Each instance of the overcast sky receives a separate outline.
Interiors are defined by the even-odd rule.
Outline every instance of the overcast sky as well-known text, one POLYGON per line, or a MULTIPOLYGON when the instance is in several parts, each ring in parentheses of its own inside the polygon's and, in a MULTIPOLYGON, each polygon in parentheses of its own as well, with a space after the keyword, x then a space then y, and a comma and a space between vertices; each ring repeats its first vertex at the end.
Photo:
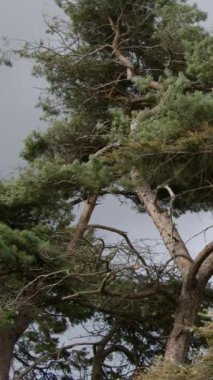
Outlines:
MULTIPOLYGON (((22 144, 23 139, 34 129, 41 129, 45 128, 44 124, 39 120, 41 114, 40 110, 35 107, 41 88, 45 88, 45 82, 41 79, 36 79, 31 76, 31 63, 23 61, 16 61, 13 68, 0 67, 0 132, 1 136, 0 141, 0 176, 13 172, 20 163, 18 157, 22 144)), ((45 31, 44 15, 53 15, 59 12, 58 7, 54 4, 54 0, 0 0, 0 35, 9 37, 13 47, 21 40, 34 41, 44 37, 45 31)), ((120 207, 118 201, 111 198, 109 203, 109 201, 97 207, 93 222, 97 222, 105 224, 110 224, 128 230, 133 238, 141 238, 158 236, 153 231, 152 221, 145 215, 141 216, 129 207, 120 207), (131 228, 127 227, 127 221, 130 222, 131 228)), ((186 215, 179 220, 185 239, 187 239, 212 223, 212 214, 206 213, 192 216, 186 215)), ((211 29, 213 24, 213 0, 199 0, 197 2, 201 9, 205 10, 209 13, 209 18, 206 24, 207 28, 211 29)), ((197 251, 204 243, 204 237, 192 241, 190 247, 192 251, 197 251)), ((211 233, 207 232, 206 237, 207 241, 210 240, 211 233)))

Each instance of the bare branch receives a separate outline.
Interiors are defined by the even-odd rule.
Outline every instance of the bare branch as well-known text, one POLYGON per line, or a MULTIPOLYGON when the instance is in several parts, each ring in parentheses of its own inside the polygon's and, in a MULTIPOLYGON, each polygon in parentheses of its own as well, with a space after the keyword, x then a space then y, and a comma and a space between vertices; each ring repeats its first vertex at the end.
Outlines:
POLYGON ((100 294, 106 295, 114 297, 119 297, 123 299, 138 299, 145 298, 151 295, 161 292, 162 292, 163 295, 166 291, 166 287, 164 285, 157 283, 156 285, 150 286, 143 290, 144 291, 133 293, 124 293, 106 289, 106 286, 113 282, 116 278, 117 273, 121 273, 123 271, 131 269, 138 269, 138 266, 134 265, 124 265, 123 267, 121 266, 116 270, 111 271, 108 273, 106 275, 101 282, 98 288, 97 288, 93 290, 78 291, 70 295, 66 296, 64 296, 61 300, 74 299, 81 296, 88 296, 100 294))
POLYGON ((100 156, 104 154, 104 153, 115 149, 119 147, 120 147, 121 144, 117 142, 118 143, 112 143, 102 148, 92 155, 93 156, 100 156))
POLYGON ((114 272, 111 272, 106 275, 97 289, 93 290, 83 291, 75 292, 74 294, 66 296, 63 297, 62 300, 73 299, 80 296, 87 296, 97 294, 99 294, 103 292, 104 288, 107 284, 113 280, 114 280, 115 275, 114 272))
POLYGON ((185 243, 186 244, 195 238, 202 234, 204 234, 204 240, 205 238, 206 232, 210 229, 212 229, 213 227, 213 225, 211 225, 207 227, 201 231, 189 238, 185 243))
MULTIPOLYGON (((204 247, 197 256, 192 267, 191 268, 188 274, 186 282, 186 287, 190 288, 193 284, 197 274, 198 274, 199 270, 204 262, 209 256, 213 254, 213 242, 211 242, 204 247)), ((213 266, 209 266, 209 264, 206 269, 206 275, 208 272, 210 277, 212 272, 213 274, 213 266)), ((205 270, 203 270, 201 280, 205 275, 205 270)))
POLYGON ((136 249, 133 245, 128 237, 127 233, 119 229, 113 227, 101 225, 99 224, 91 224, 86 227, 88 228, 101 229, 115 233, 116 233, 122 236, 126 241, 132 252, 134 252, 143 264, 145 268, 149 268, 148 267, 145 260, 144 260, 136 249))
POLYGON ((72 278, 70 277, 76 278, 81 280, 84 279, 94 277, 102 276, 107 273, 105 272, 107 271, 102 271, 89 273, 71 272, 70 273, 68 269, 64 269, 46 274, 43 274, 38 276, 21 289, 17 295, 14 300, 5 306, 5 310, 9 308, 20 300, 29 289, 33 287, 34 290, 32 294, 30 291, 30 296, 24 297, 24 303, 28 302, 29 300, 33 298, 39 293, 45 290, 52 289, 68 278, 72 278), (52 277, 56 277, 63 274, 64 274, 64 276, 54 283, 48 284, 42 286, 39 282, 42 281, 42 283, 46 280, 50 279, 52 277))
POLYGON ((24 292, 28 290, 32 285, 34 286, 41 278, 42 280, 56 275, 64 273, 67 274, 68 272, 68 270, 60 270, 58 271, 53 272, 46 274, 42 274, 38 276, 21 289, 13 301, 5 306, 8 308, 18 301, 18 299, 20 299, 24 292))
POLYGON ((157 197, 158 191, 161 189, 166 189, 170 196, 170 200, 169 215, 172 215, 172 210, 175 199, 175 195, 171 188, 170 188, 168 184, 164 184, 157 186, 155 193, 155 202, 157 201, 157 197))

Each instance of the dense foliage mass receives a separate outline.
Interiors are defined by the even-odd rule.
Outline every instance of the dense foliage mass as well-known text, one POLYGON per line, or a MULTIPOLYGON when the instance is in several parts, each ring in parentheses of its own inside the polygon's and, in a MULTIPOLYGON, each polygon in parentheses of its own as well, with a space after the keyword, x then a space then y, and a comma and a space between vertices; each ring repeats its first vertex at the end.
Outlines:
MULTIPOLYGON (((212 295, 210 287, 205 288, 213 269, 213 243, 206 245, 195 260, 191 257, 176 228, 174 217, 189 211, 211 210, 213 203, 213 101, 212 97, 213 63, 213 37, 199 25, 206 18, 204 13, 180 0, 116 0, 79 1, 56 0, 65 14, 63 21, 55 17, 48 25, 49 43, 41 41, 36 45, 28 44, 17 53, 34 61, 33 75, 46 77, 48 86, 38 101, 49 127, 45 132, 33 132, 26 140, 21 155, 28 163, 13 179, 0 182, 0 274, 2 278, 0 304, 0 379, 7 380, 12 358, 15 362, 13 373, 15 379, 131 379, 137 369, 144 371, 151 366, 156 357, 164 355, 170 366, 188 361, 207 343, 198 333, 189 338, 195 324, 204 324, 197 311, 209 308, 212 295), (164 255, 158 245, 144 241, 134 246, 125 232, 113 227, 88 224, 97 202, 107 200, 108 193, 132 204, 137 212, 149 214, 160 233, 165 247, 164 255), (97 234, 99 229, 118 234, 122 239, 115 244, 97 234), (87 331, 87 337, 72 342, 73 331, 83 325, 87 331), (85 202, 79 221, 75 224, 75 206, 85 202), (64 333, 66 344, 62 345, 64 333)), ((193 378, 194 368, 177 367, 182 371, 177 379, 193 378)))

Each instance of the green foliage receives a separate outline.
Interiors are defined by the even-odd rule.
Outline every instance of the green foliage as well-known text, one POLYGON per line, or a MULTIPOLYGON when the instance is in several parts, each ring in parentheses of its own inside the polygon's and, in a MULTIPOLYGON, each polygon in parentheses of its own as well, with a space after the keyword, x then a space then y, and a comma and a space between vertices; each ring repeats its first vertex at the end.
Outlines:
POLYGON ((9 310, 5 312, 0 314, 0 333, 6 329, 13 327, 15 324, 16 311, 14 310, 9 310))
POLYGON ((25 139, 25 143, 24 148, 20 155, 20 156, 26 160, 31 161, 32 161, 37 157, 39 156, 46 150, 47 144, 43 136, 39 132, 35 131, 34 131, 25 139))
POLYGON ((121 109, 111 109, 110 112, 112 116, 112 120, 110 132, 110 140, 112 141, 119 142, 122 144, 123 141, 125 141, 129 134, 130 130, 130 122, 129 118, 125 115, 124 114, 121 109))
POLYGON ((187 41, 185 43, 186 47, 186 51, 185 55, 187 63, 187 67, 186 71, 189 76, 193 78, 197 78, 201 82, 208 84, 211 87, 213 79, 213 73, 212 75, 213 69, 213 37, 209 35, 204 35, 200 41, 195 40, 195 43, 187 41))
MULTIPOLYGON (((213 143, 213 115, 212 108, 213 100, 212 93, 197 91, 192 91, 193 84, 181 73, 176 77, 167 71, 167 77, 163 82, 164 89, 162 90, 158 106, 158 111, 156 115, 149 115, 147 110, 141 111, 134 113, 133 122, 137 123, 138 127, 136 131, 132 133, 131 138, 123 140, 123 146, 115 154, 117 170, 122 171, 122 167, 124 174, 131 170, 132 164, 141 172, 141 180, 146 179, 154 189, 160 183, 168 183, 173 189, 178 196, 175 207, 183 211, 191 209, 208 208, 212 202, 212 194, 210 185, 213 174, 213 163, 212 159, 213 143), (185 193, 182 200, 181 197, 181 192, 185 193)), ((141 80, 137 76, 136 81, 137 87, 143 89, 150 77, 141 80)))
POLYGON ((1 266, 7 267, 8 269, 17 268, 18 266, 20 271, 22 267, 26 267, 25 268, 34 263, 35 257, 35 253, 40 250, 39 244, 39 240, 32 232, 28 231, 16 231, 12 230, 2 223, 0 226, 0 234, 1 238, 0 243, 0 260, 1 266))
POLYGON ((28 161, 33 161, 37 158, 42 157, 42 156, 49 160, 57 160, 62 163, 70 164, 77 159, 82 162, 88 160, 89 155, 95 152, 104 145, 105 141, 95 130, 99 128, 94 126, 94 133, 90 135, 90 125, 87 124, 87 120, 83 121, 83 117, 80 115, 76 115, 70 120, 64 120, 55 122, 52 127, 48 129, 46 133, 33 132, 25 141, 24 147, 21 153, 21 157, 28 161))
POLYGON ((11 54, 11 53, 8 48, 9 43, 8 38, 4 37, 1 36, 1 41, 3 46, 4 47, 0 49, 0 66, 3 65, 7 67, 12 67, 11 54))
MULTIPOLYGON (((154 187, 163 182, 168 182, 178 193, 189 191, 190 196, 183 203, 179 201, 176 205, 184 210, 209 207, 212 198, 207 185, 212 177, 212 96, 209 86, 211 79, 211 55, 212 37, 199 26, 199 22, 205 19, 206 15, 194 6, 187 5, 182 1, 154 1, 112 2, 108 0, 102 0, 91 5, 91 1, 58 1, 59 5, 64 9, 72 24, 65 28, 58 20, 54 20, 49 31, 64 36, 59 43, 61 48, 47 49, 43 42, 30 54, 35 60, 34 75, 44 75, 49 83, 49 94, 47 98, 40 101, 46 115, 54 124, 43 134, 35 133, 27 139, 22 154, 24 158, 33 163, 23 180, 28 189, 31 183, 26 177, 34 177, 33 192, 29 192, 26 196, 42 193, 41 202, 46 202, 47 185, 55 188, 54 199, 62 195, 66 198, 76 194, 76 187, 82 196, 98 189, 113 188, 114 179, 121 184, 127 182, 125 177, 131 165, 136 165, 142 175, 154 187), (122 40, 122 53, 128 59, 134 61, 135 75, 132 82, 126 80, 124 69, 115 58, 112 51, 113 33, 111 24, 119 20, 120 35, 127 33, 129 38, 122 40), (122 147, 116 156, 113 151, 105 160, 90 157, 104 146, 115 141, 121 143, 122 147), (129 139, 129 132, 132 117, 141 125, 138 132, 129 139), (207 187, 202 200, 196 195, 192 197, 191 189, 207 187), (159 91, 149 87, 152 80, 159 81, 159 91), (148 110, 158 106, 158 112, 153 115, 148 110), (202 59, 205 51, 208 59, 202 59), (77 37, 78 43, 72 43, 77 37)), ((30 55, 26 47, 25 54, 30 55)))

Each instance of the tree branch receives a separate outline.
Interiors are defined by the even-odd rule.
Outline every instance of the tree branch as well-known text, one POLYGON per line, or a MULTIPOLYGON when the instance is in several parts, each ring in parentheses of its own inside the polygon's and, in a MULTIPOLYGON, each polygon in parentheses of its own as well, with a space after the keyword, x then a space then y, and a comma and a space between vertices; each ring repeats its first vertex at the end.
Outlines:
POLYGON ((89 290, 76 292, 73 294, 66 296, 63 297, 62 300, 72 299, 81 296, 86 296, 103 293, 104 289, 107 284, 108 283, 114 280, 114 272, 109 272, 111 273, 107 273, 107 274, 102 281, 97 289, 93 290, 89 290))
POLYGON ((84 202, 84 207, 79 219, 76 229, 72 237, 72 238, 67 247, 67 256, 70 257, 74 255, 76 250, 77 249, 84 234, 91 216, 94 209, 96 205, 96 202, 98 198, 98 194, 95 194, 91 196, 84 202))
POLYGON ((101 225, 99 224, 91 224, 86 227, 88 228, 101 229, 115 233, 116 233, 122 236, 126 241, 128 245, 132 252, 134 252, 140 260, 145 268, 147 269, 148 267, 145 260, 144 260, 136 249, 133 245, 128 237, 127 233, 119 229, 113 227, 101 225))
POLYGON ((53 352, 50 352, 41 356, 34 361, 34 363, 33 363, 23 371, 17 375, 16 374, 13 378, 13 380, 21 380, 37 366, 39 365, 51 357, 56 357, 58 361, 60 357, 63 352, 63 351, 74 348, 74 347, 79 346, 89 345, 92 346, 95 344, 99 345, 98 344, 98 343, 82 342, 81 343, 77 343, 65 346, 59 348, 53 352))
POLYGON ((118 19, 116 27, 111 17, 108 18, 111 28, 114 33, 114 37, 112 43, 113 55, 114 53, 117 58, 119 63, 123 66, 127 68, 127 79, 130 80, 132 79, 134 72, 134 64, 128 58, 124 56, 120 48, 119 47, 120 43, 120 39, 121 35, 120 36, 119 25, 121 15, 118 19))
MULTIPOLYGON (((188 274, 186 282, 186 287, 189 288, 194 285, 193 284, 195 279, 197 274, 198 274, 199 270, 204 262, 213 252, 213 242, 211 242, 204 247, 197 256, 188 274)), ((208 272, 209 270, 213 272, 213 266, 212 268, 207 267, 208 272)), ((203 277, 205 273, 202 273, 202 275, 203 277)))
MULTIPOLYGON (((98 193, 91 195, 84 203, 84 207, 80 217, 73 236, 67 247, 67 254, 69 257, 73 255, 78 247, 82 238, 83 238, 85 231, 87 228, 88 223, 95 208, 99 193, 98 193)), ((92 155, 93 156, 97 157, 102 155, 107 152, 119 147, 121 145, 118 143, 112 143, 102 148, 92 155)))
POLYGON ((152 295, 154 295, 161 292, 161 285, 158 284, 148 288, 140 292, 130 293, 132 294, 125 292, 125 293, 114 291, 104 289, 104 295, 106 295, 114 297, 118 297, 122 299, 127 299, 134 300, 146 298, 152 295))
POLYGON ((137 363, 135 355, 126 347, 120 344, 116 344, 112 345, 106 349, 105 348, 104 355, 105 353, 105 358, 109 355, 114 352, 120 352, 124 353, 127 358, 128 358, 130 362, 136 365, 137 365, 137 363))

